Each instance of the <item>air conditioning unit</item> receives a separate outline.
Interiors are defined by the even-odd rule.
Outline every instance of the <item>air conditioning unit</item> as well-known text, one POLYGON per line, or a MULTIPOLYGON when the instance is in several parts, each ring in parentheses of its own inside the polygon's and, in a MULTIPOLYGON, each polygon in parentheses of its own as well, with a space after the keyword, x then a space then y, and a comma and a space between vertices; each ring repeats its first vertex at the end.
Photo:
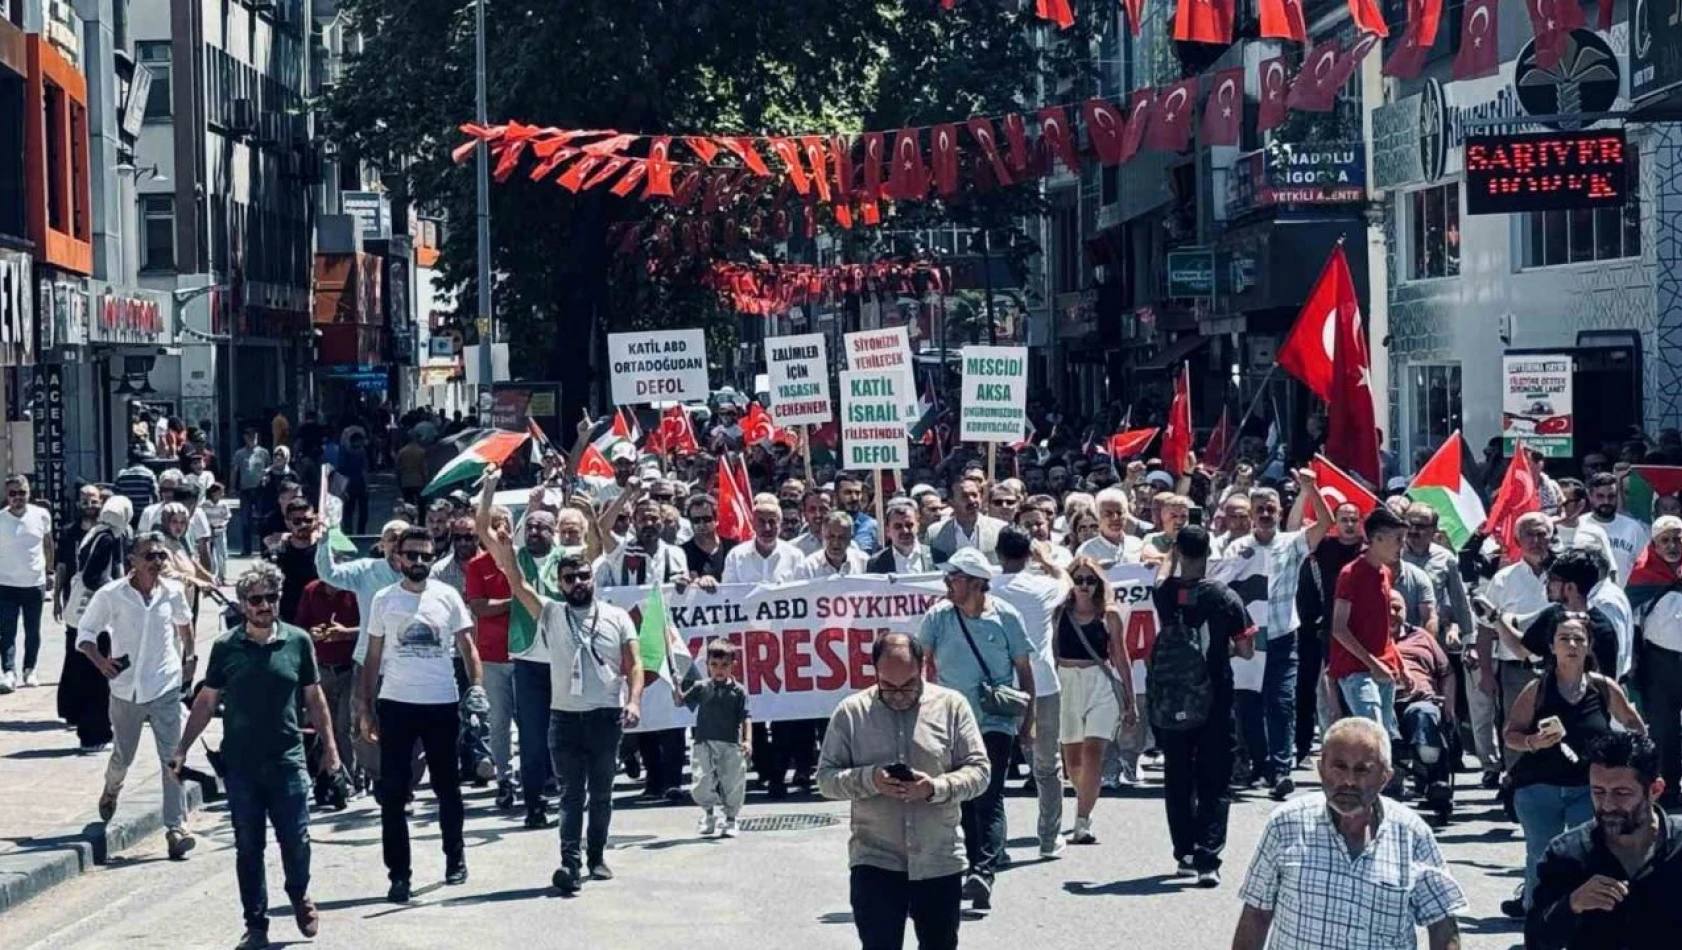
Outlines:
POLYGON ((258 116, 255 102, 248 98, 237 98, 232 101, 229 113, 228 131, 235 135, 248 135, 256 131, 258 116))

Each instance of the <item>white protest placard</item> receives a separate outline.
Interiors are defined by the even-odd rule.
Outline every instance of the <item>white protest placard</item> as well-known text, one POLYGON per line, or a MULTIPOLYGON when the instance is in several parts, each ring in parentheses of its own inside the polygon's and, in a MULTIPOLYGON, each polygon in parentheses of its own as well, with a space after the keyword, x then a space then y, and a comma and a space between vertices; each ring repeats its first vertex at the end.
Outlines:
POLYGON ((710 395, 704 330, 697 329, 608 333, 612 399, 616 405, 628 406, 665 401, 704 401, 710 395))
POLYGON ((1015 443, 1026 435, 1027 348, 1023 347, 964 346, 962 361, 962 394, 960 412, 960 440, 965 441, 1001 443, 1015 443))
POLYGON ((908 427, 917 421, 917 394, 915 384, 916 377, 907 326, 900 326, 843 334, 847 369, 854 371, 875 371, 881 373, 900 371, 905 375, 904 391, 907 399, 903 412, 908 427))
POLYGON ((1522 442, 1546 458, 1571 458, 1574 452, 1573 379, 1573 358, 1564 354, 1541 355, 1527 354, 1503 356, 1503 451, 1509 458, 1515 453, 1517 444, 1522 442))
POLYGON ((828 423, 834 415, 828 385, 828 367, 825 335, 821 333, 770 338, 765 341, 771 409, 777 424, 781 426, 828 423))
POLYGON ((896 370, 884 371, 844 371, 840 375, 842 417, 840 425, 844 468, 852 470, 901 469, 909 466, 908 443, 904 410, 907 374, 896 370))

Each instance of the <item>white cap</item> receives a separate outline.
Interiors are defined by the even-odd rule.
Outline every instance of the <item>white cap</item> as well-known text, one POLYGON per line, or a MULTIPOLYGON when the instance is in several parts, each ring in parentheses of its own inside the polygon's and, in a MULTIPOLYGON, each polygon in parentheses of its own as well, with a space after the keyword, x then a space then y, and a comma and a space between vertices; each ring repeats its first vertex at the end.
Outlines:
POLYGON ((1653 523, 1651 536, 1656 537, 1668 531, 1682 531, 1682 519, 1672 515, 1667 515, 1658 517, 1653 523))
POLYGON ((961 573, 983 580, 989 580, 994 576, 991 567, 984 555, 978 549, 965 547, 954 552, 942 567, 943 574, 952 574, 961 573))
POLYGON ((634 461, 636 458, 636 449, 629 444, 624 442, 618 442, 610 449, 609 456, 609 461, 617 461, 622 459, 634 461))

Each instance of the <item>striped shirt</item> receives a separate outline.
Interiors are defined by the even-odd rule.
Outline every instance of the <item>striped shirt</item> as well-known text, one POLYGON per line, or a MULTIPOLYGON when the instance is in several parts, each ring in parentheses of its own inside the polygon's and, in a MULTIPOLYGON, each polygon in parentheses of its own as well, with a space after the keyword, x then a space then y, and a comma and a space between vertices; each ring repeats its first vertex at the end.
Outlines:
POLYGON ((159 488, 156 474, 142 463, 120 470, 115 479, 114 486, 115 492, 129 499, 136 515, 159 500, 159 488))

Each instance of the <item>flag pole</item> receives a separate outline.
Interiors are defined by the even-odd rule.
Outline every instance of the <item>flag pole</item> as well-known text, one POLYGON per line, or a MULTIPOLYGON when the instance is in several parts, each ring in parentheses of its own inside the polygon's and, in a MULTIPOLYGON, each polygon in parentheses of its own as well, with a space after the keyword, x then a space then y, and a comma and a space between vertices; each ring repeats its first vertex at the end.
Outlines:
POLYGON ((1242 430, 1248 419, 1252 417, 1261 399, 1268 392, 1268 386, 1279 367, 1277 362, 1271 364, 1258 389, 1245 412, 1233 429, 1229 441, 1229 445, 1225 450, 1220 468, 1224 469, 1227 462, 1236 450, 1238 442, 1238 435, 1242 430))
POLYGON ((885 489, 884 470, 879 468, 875 470, 874 501, 875 513, 879 532, 885 519, 884 510, 884 499, 885 489))
POLYGON ((997 443, 993 442, 987 442, 987 476, 989 484, 993 483, 995 479, 996 447, 997 443))
POLYGON ((811 426, 803 423, 799 428, 801 435, 801 444, 805 475, 808 489, 812 488, 813 474, 811 455, 811 426))

